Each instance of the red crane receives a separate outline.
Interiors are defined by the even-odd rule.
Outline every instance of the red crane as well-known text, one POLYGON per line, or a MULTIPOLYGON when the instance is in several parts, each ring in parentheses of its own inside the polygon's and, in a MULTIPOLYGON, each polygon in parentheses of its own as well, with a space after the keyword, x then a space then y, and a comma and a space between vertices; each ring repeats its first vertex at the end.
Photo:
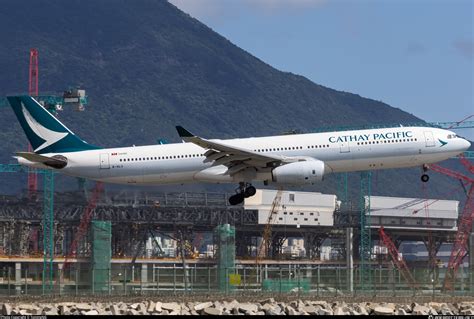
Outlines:
POLYGON ((410 286, 414 288, 418 288, 416 282, 409 269, 407 265, 399 253, 395 245, 390 238, 385 232, 382 225, 379 229, 379 235, 382 242, 387 249, 395 265, 400 272, 404 278, 410 285, 410 286))
MULTIPOLYGON (((458 232, 457 230, 455 241, 452 248, 449 262, 443 285, 443 290, 453 290, 457 271, 463 259, 468 252, 468 241, 474 218, 474 179, 466 176, 460 173, 440 166, 432 163, 429 167, 432 170, 454 178, 460 180, 463 185, 470 185, 469 191, 467 191, 467 198, 462 212, 461 213, 458 224, 458 232)), ((474 165, 470 163, 467 159, 460 155, 461 162, 469 172, 474 173, 474 165)))
POLYGON ((68 269, 67 268, 71 262, 71 260, 77 256, 77 247, 79 242, 84 236, 89 228, 90 223, 93 216, 93 212, 97 204, 98 199, 99 199, 103 189, 103 182, 96 182, 95 186, 93 190, 92 195, 84 212, 81 218, 80 224, 72 242, 69 250, 64 262, 64 269, 68 269))
MULTIPOLYGON (((29 88, 28 92, 30 96, 39 96, 38 87, 38 50, 34 48, 30 49, 29 72, 29 88)), ((28 194, 29 198, 33 198, 37 192, 38 178, 37 172, 33 170, 29 170, 28 175, 27 185, 28 189, 28 194)), ((32 146, 28 142, 28 152, 32 152, 32 146)))

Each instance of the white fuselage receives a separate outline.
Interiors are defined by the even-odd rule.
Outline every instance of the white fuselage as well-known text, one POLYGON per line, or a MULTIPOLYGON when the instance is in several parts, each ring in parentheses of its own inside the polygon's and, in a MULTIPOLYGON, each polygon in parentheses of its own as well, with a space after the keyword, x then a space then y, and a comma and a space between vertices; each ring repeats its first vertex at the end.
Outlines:
MULTIPOLYGON (((306 156, 323 161, 328 169, 327 173, 411 167, 437 162, 453 157, 467 149, 471 145, 467 141, 446 130, 429 127, 398 127, 378 129, 289 135, 222 140, 212 140, 224 142, 229 145, 246 149, 263 154, 274 154, 286 156, 306 156)), ((47 156, 60 155, 66 156, 68 162, 65 168, 56 170, 67 175, 87 178, 111 183, 156 185, 170 183, 211 182, 241 182, 224 173, 228 168, 223 166, 212 166, 212 162, 204 163, 206 150, 192 143, 171 144, 103 149, 56 154, 43 154, 47 156)), ((263 181, 271 179, 268 172, 261 172, 252 181, 263 181)), ((42 168, 48 167, 19 158, 21 164, 42 168)))

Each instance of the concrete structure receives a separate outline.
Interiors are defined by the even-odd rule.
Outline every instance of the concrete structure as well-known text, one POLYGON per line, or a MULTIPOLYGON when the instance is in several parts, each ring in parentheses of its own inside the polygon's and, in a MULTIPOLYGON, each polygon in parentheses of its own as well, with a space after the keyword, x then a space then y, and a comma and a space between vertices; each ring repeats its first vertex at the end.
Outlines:
POLYGON ((371 227, 376 228, 382 225, 385 229, 424 230, 429 229, 433 231, 457 231, 457 223, 459 202, 451 200, 389 197, 379 196, 371 196, 370 201, 371 227))
MULTIPOLYGON (((302 192, 284 191, 282 195, 281 205, 273 224, 276 225, 324 226, 334 226, 334 215, 337 205, 337 199, 335 195, 329 195, 320 193, 308 192, 302 192)), ((258 224, 266 224, 268 219, 268 215, 277 192, 276 190, 258 189, 255 196, 245 199, 244 206, 245 210, 254 210, 258 211, 258 224)))

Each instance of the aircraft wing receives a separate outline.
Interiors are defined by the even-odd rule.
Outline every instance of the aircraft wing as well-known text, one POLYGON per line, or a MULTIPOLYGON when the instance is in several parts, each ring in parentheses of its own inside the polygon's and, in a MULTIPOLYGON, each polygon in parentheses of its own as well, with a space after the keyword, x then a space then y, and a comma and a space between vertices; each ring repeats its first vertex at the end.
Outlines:
POLYGON ((180 126, 177 126, 176 128, 181 138, 186 142, 190 142, 209 150, 203 154, 206 156, 205 163, 209 162, 213 162, 212 166, 223 165, 228 167, 226 174, 233 175, 249 167, 254 167, 257 171, 261 169, 280 165, 282 163, 287 163, 297 161, 297 158, 288 157, 276 154, 263 154, 247 149, 229 145, 228 144, 213 140, 209 140, 196 136, 180 126))

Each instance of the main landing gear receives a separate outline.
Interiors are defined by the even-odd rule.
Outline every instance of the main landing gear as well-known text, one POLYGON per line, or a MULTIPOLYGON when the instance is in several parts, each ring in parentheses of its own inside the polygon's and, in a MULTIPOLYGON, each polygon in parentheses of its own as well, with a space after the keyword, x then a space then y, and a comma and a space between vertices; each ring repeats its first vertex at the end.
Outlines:
POLYGON ((425 183, 428 182, 430 177, 425 173, 428 171, 428 167, 425 163, 422 167, 423 171, 423 173, 421 177, 421 181, 425 183))
POLYGON ((229 200, 230 205, 236 205, 241 203, 245 200, 244 199, 255 195, 256 191, 255 187, 250 184, 241 182, 240 184, 239 182, 239 186, 237 191, 238 193, 230 197, 229 200))

